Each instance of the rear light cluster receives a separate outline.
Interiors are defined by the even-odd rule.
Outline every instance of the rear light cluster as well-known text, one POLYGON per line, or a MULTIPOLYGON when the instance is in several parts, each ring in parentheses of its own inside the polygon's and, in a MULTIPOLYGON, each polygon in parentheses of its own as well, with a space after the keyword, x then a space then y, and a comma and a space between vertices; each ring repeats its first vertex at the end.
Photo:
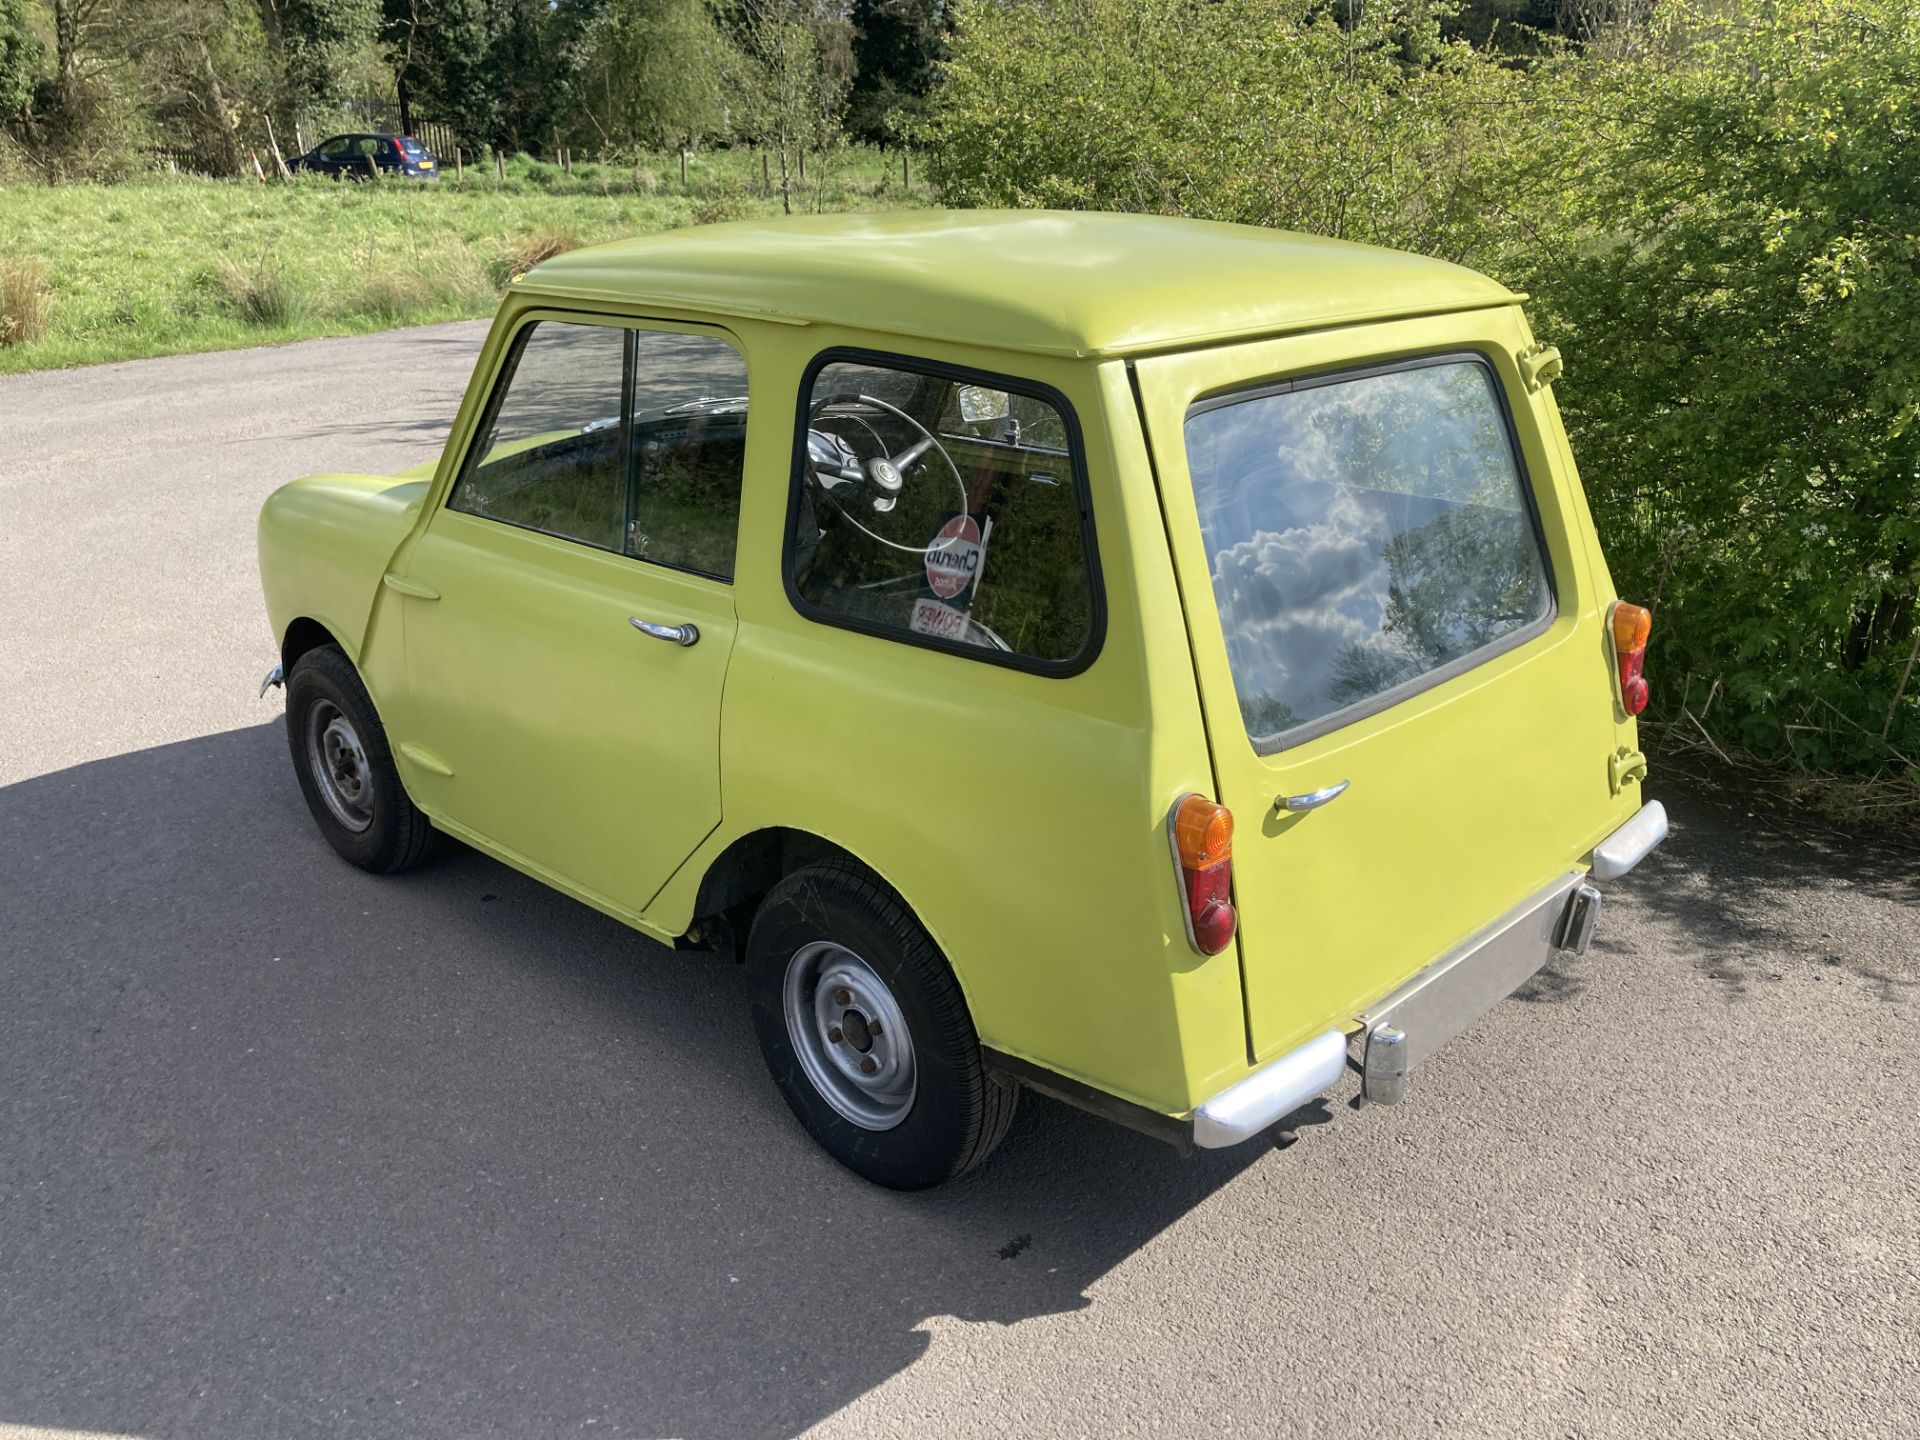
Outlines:
POLYGON ((1194 793, 1178 801, 1170 818, 1173 847, 1180 874, 1189 939, 1199 954, 1217 955, 1233 941, 1237 917, 1231 901, 1233 815, 1227 808, 1194 793))
POLYGON ((1610 611, 1610 624, 1619 673, 1619 692, 1622 708, 1628 716, 1637 716, 1645 709, 1649 698, 1648 684, 1643 675, 1646 648, 1651 626, 1651 613, 1643 607, 1616 600, 1610 611))

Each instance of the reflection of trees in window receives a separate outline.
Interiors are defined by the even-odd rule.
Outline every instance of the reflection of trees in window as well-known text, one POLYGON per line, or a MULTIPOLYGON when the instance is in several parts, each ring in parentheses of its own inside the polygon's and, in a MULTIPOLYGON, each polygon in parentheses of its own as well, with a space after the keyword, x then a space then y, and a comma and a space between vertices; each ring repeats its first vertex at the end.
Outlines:
POLYGON ((1422 667, 1405 655, 1384 647, 1376 640, 1364 644, 1352 643, 1343 648, 1334 661, 1328 695, 1337 707, 1343 707, 1384 692, 1418 675, 1422 667))
POLYGON ((1295 722, 1295 713, 1293 707, 1277 697, 1265 692, 1240 697, 1240 706, 1244 722, 1249 735, 1258 738, 1272 736, 1292 727, 1295 722))
POLYGON ((1279 459, 1299 476, 1361 486, 1385 493, 1511 508, 1515 501, 1510 449, 1486 374, 1479 365, 1460 363, 1399 372, 1303 390, 1284 398, 1298 413, 1278 447, 1279 459))
POLYGON ((1213 556, 1213 590, 1250 734, 1264 738, 1397 688, 1505 637, 1548 611, 1547 593, 1512 443, 1492 373, 1478 362, 1452 361, 1259 394, 1194 414, 1187 423, 1189 462, 1204 537, 1213 556))
POLYGON ((1529 527, 1516 511, 1467 507, 1441 514, 1428 523, 1393 536, 1383 551, 1391 581, 1381 629, 1431 668, 1487 645, 1540 615, 1544 608, 1544 585, 1529 527))
POLYGON ((1545 585, 1530 531, 1521 515, 1511 510, 1464 507, 1444 512, 1427 523, 1392 535, 1381 548, 1390 579, 1377 640, 1347 646, 1335 661, 1330 697, 1343 706, 1376 695, 1486 646, 1545 614, 1545 585))

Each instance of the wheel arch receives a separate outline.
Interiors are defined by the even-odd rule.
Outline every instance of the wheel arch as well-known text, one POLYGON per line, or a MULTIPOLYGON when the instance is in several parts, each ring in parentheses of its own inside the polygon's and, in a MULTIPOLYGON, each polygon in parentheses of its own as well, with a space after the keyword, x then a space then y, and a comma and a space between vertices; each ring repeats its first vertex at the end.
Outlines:
POLYGON ((853 866, 892 897, 922 926, 941 954, 973 1008, 965 975, 937 926, 877 864, 845 845, 804 826, 768 825, 735 836, 705 864, 696 887, 683 943, 694 948, 712 948, 742 956, 753 907, 784 877, 811 864, 836 860, 853 866))
POLYGON ((312 616, 300 615, 290 621, 282 638, 280 652, 283 674, 290 674, 293 667, 301 657, 313 650, 329 645, 337 646, 358 669, 357 659, 351 647, 342 641, 336 631, 312 616))
POLYGON ((797 826, 765 826, 736 836, 703 867, 691 910, 695 926, 703 919, 738 911, 757 902, 784 877, 809 864, 838 859, 858 867, 911 911, 915 909, 895 885, 866 858, 822 835, 797 826))

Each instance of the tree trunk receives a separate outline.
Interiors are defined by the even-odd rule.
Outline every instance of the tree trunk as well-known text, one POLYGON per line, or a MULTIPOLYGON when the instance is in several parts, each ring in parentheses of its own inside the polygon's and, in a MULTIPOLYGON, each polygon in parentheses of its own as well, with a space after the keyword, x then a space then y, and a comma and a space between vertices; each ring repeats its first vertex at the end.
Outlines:
POLYGON ((396 92, 401 133, 409 136, 414 134, 414 122, 411 104, 411 95, 403 73, 396 76, 396 92))
MULTIPOLYGON (((218 138, 219 154, 202 158, 211 162, 224 177, 243 173, 239 152, 238 139, 228 121, 228 112, 223 89, 204 38, 195 41, 196 57, 205 88, 205 102, 209 132, 218 138)), ((284 161, 280 161, 276 143, 275 152, 281 174, 285 173, 284 161)))
POLYGON ((80 42, 82 25, 81 0, 54 0, 54 24, 56 44, 57 74, 55 94, 57 108, 64 112, 70 110, 77 98, 80 81, 80 42))

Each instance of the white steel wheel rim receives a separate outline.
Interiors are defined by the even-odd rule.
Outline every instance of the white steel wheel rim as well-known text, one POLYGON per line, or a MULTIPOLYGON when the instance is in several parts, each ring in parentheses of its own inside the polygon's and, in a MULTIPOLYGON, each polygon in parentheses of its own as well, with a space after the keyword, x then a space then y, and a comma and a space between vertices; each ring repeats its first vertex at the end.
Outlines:
POLYGON ((362 742, 350 720, 333 702, 321 699, 309 708, 305 725, 308 766, 325 805, 336 820, 353 833, 362 833, 371 826, 374 810, 373 779, 362 742))
POLYGON ((790 959, 783 982, 782 1007, 790 1042, 811 1085, 841 1117, 864 1130, 879 1132, 897 1127, 911 1110, 917 1090, 916 1064, 911 1035, 897 1001, 881 977, 854 952, 834 942, 820 941, 801 946, 790 959))

